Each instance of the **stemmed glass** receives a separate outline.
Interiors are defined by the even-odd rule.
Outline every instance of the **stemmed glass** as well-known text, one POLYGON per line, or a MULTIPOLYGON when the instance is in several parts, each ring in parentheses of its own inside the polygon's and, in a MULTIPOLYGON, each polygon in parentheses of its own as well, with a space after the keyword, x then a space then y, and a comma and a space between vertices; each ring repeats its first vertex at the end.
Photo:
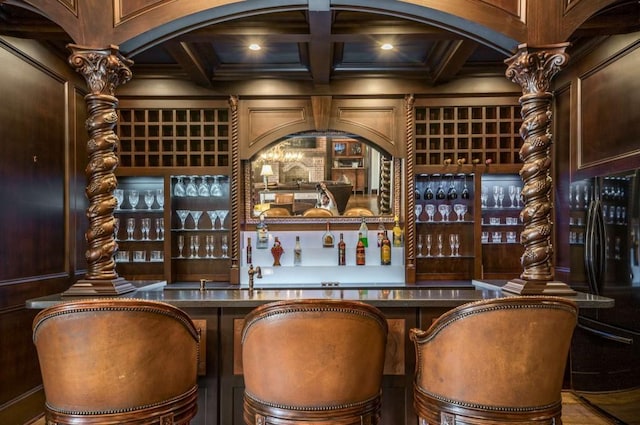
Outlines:
POLYGON ((431 256, 432 240, 432 235, 427 233, 426 238, 427 256, 429 257, 431 256))
POLYGON ((449 234, 450 255, 452 257, 456 255, 455 252, 455 234, 451 233, 453 234, 449 234))
POLYGON ((438 210, 441 216, 441 221, 448 221, 449 219, 449 215, 451 211, 451 206, 446 204, 441 204, 438 206, 438 210))
POLYGON ((164 219, 162 218, 156 218, 155 222, 156 228, 156 239, 159 240, 163 240, 164 238, 163 234, 164 232, 164 219))
POLYGON ((450 186, 447 193, 447 199, 451 200, 455 200, 458 196, 456 188, 453 173, 451 176, 450 186))
POLYGON ((191 258, 199 258, 200 235, 192 235, 190 239, 191 239, 191 258))
POLYGON ((148 210, 150 210, 154 202, 154 194, 152 190, 146 190, 144 196, 144 202, 147 207, 148 210))
POLYGON ((416 204, 415 207, 415 211, 416 221, 420 221, 420 216, 423 210, 423 205, 421 204, 416 204))
POLYGON ((497 208, 499 207, 499 203, 498 199, 499 195, 499 186, 495 185, 497 186, 493 186, 493 191, 494 207, 497 208))
POLYGON ((502 209, 503 206, 503 201, 505 196, 504 191, 504 189, 501 185, 499 188, 498 198, 499 204, 502 209))
POLYGON ((138 190, 131 190, 129 193, 128 197, 129 203, 130 203, 133 210, 135 210, 139 202, 139 194, 138 190))
POLYGON ((454 204, 453 209, 453 210, 457 216, 457 221, 462 221, 463 219, 462 213, 464 205, 462 204, 454 204))
POLYGON ((442 234, 438 234, 437 239, 438 252, 438 256, 441 257, 443 256, 443 236, 442 234))
POLYGON ((216 229, 216 225, 217 211, 213 210, 207 210, 206 212, 210 219, 211 223, 211 230, 215 230, 216 229))
POLYGON ((509 185, 508 190, 509 197, 511 202, 511 207, 516 207, 515 203, 515 199, 516 189, 515 185, 509 185))
POLYGON ((428 216, 428 221, 432 221, 434 220, 435 210, 436 210, 435 205, 431 204, 426 204, 424 207, 425 210, 428 216))
POLYGON ((481 205, 483 208, 489 206, 487 205, 488 197, 488 192, 487 187, 483 185, 481 188, 481 205))
POLYGON ((205 238, 205 258, 211 258, 212 256, 212 241, 213 235, 206 235, 205 238))
POLYGON ((229 210, 217 210, 218 217, 220 221, 220 226, 221 229, 225 229, 224 224, 226 218, 229 212, 229 210))
POLYGON ((179 235, 178 238, 177 244, 179 253, 178 254, 178 258, 185 258, 183 257, 184 239, 184 235, 179 235))
POLYGON ((203 212, 201 211, 195 210, 191 210, 190 213, 193 219, 195 228, 193 229, 198 230, 198 226, 199 220, 203 212))
POLYGON ((219 197, 223 196, 221 184, 218 182, 219 176, 213 176, 214 181, 213 182, 210 189, 210 196, 215 197, 219 197))
POLYGON ((135 219, 133 218, 128 218, 127 221, 127 225, 126 229, 127 233, 127 240, 132 240, 134 239, 135 227, 135 219))
POLYGON ((120 224, 120 218, 116 217, 113 218, 113 222, 114 236, 115 240, 118 240, 118 236, 120 224))
POLYGON ((423 239, 422 234, 419 234, 418 236, 417 249, 417 257, 422 257, 423 243, 423 239))
POLYGON ((468 175, 464 174, 464 185, 463 190, 461 194, 461 198, 464 199, 469 199, 470 197, 470 193, 467 186, 467 176, 468 175))
POLYGON ((114 189, 113 194, 115 198, 117 203, 116 205, 116 209, 119 210, 121 209, 121 206, 124 199, 124 191, 121 189, 114 189))
POLYGON ((187 176, 188 182, 186 186, 186 195, 189 197, 197 197, 198 193, 197 188, 194 182, 195 178, 195 176, 187 176))
POLYGON ((181 224, 181 229, 185 229, 185 222, 190 212, 189 210, 176 210, 176 212, 180 220, 181 224))
POLYGON ((424 193, 424 196, 423 196, 425 200, 431 200, 434 198, 434 194, 431 187, 431 177, 429 174, 428 178, 427 187, 424 193))
POLYGON ((228 239, 226 235, 223 235, 222 238, 221 251, 222 249, 222 256, 223 258, 227 258, 228 256, 228 239))
POLYGON ((159 209, 163 209, 164 205, 164 189, 157 189, 156 192, 156 201, 159 206, 159 209))
POLYGON ((459 234, 456 233, 455 236, 454 246, 456 254, 456 256, 459 256, 459 249, 460 245, 459 234))
POLYGON ((516 196, 517 206, 520 207, 520 203, 522 199, 522 187, 518 186, 516 189, 516 196))
POLYGON ((150 219, 148 218, 143 218, 141 221, 142 240, 149 240, 150 223, 150 219))
POLYGON ((207 176, 202 176, 200 182, 197 186, 197 188, 198 196, 203 197, 208 197, 209 195, 209 187, 206 182, 207 176))
POLYGON ((435 197, 439 200, 442 200, 446 198, 446 194, 443 188, 442 183, 442 179, 440 179, 439 185, 436 191, 435 197))
POLYGON ((185 176, 178 176, 176 177, 177 181, 174 187, 174 196, 179 197, 185 197, 186 195, 186 189, 184 184, 184 180, 183 180, 185 176))

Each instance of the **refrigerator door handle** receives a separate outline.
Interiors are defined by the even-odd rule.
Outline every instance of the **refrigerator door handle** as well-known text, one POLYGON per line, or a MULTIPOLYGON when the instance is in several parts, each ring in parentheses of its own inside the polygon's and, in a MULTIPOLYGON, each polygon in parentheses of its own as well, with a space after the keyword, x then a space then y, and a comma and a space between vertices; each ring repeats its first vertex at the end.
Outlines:
POLYGON ((628 345, 632 345, 634 343, 634 339, 623 337, 606 332, 589 327, 581 324, 577 324, 577 327, 585 331, 593 334, 608 340, 628 345))
POLYGON ((595 239, 594 219, 595 221, 595 206, 596 202, 594 199, 589 205, 586 212, 585 235, 585 243, 584 256, 585 270, 590 293, 598 295, 598 290, 596 282, 596 272, 594 268, 594 251, 596 242, 595 239))

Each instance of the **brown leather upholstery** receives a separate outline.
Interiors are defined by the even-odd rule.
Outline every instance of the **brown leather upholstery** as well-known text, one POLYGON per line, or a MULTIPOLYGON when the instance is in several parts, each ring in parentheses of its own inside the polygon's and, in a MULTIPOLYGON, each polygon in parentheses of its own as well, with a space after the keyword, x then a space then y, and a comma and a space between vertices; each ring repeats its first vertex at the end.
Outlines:
POLYGON ((197 411, 197 373, 199 334, 189 317, 179 309, 164 303, 133 299, 98 299, 67 302, 43 310, 35 318, 33 324, 33 339, 38 354, 46 399, 46 411, 47 423, 64 424, 188 424, 197 411))
POLYGON ((292 193, 276 193, 275 196, 275 203, 280 204, 293 204, 294 200, 294 194, 292 193))
POLYGON ((274 217, 291 216, 291 212, 286 208, 282 207, 272 207, 264 211, 264 215, 268 217, 274 217))
POLYGON ((416 373, 414 385, 414 404, 421 420, 430 425, 451 424, 561 424, 561 391, 565 366, 577 315, 577 306, 571 301, 555 297, 527 296, 487 300, 466 304, 446 313, 436 320, 428 330, 411 329, 410 336, 416 347, 416 373))
POLYGON ((303 216, 306 217, 331 217, 334 215, 333 214, 330 210, 322 208, 317 208, 313 207, 315 208, 310 208, 304 211, 303 216))
POLYGON ((387 332, 387 321, 378 309, 364 303, 339 300, 311 300, 273 302, 257 308, 246 317, 242 335, 242 355, 245 385, 244 408, 244 424, 338 424, 342 425, 379 424, 381 387, 387 332))
POLYGON ((354 207, 346 210, 343 215, 353 217, 372 216, 374 215, 372 211, 370 209, 362 207, 354 207))

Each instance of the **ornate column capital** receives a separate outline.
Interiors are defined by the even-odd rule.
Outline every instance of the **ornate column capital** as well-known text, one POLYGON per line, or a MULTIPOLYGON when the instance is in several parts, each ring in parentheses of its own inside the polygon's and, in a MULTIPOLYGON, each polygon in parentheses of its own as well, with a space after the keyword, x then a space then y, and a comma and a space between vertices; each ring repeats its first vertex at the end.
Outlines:
POLYGON ((114 95, 116 87, 129 81, 133 77, 129 66, 133 65, 133 61, 124 57, 120 52, 117 46, 111 45, 107 48, 101 49, 94 49, 73 44, 69 44, 68 47, 72 52, 68 60, 70 65, 76 69, 85 79, 91 93, 95 95, 100 94, 112 96, 114 95))
POLYGON ((570 43, 561 43, 559 44, 535 47, 530 47, 525 44, 519 45, 516 53, 504 61, 508 66, 506 73, 506 77, 521 86, 523 95, 548 92, 551 79, 556 75, 568 60, 568 55, 564 52, 570 43))

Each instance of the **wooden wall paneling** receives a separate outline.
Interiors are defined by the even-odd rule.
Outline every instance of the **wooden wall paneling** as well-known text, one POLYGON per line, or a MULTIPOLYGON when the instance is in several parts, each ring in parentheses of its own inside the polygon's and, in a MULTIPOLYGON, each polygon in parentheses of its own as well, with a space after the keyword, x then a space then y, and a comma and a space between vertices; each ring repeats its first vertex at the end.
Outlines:
POLYGON ((571 150, 571 86, 565 86, 556 91, 555 95, 554 122, 555 123, 553 153, 553 168, 554 190, 553 198, 554 204, 554 230, 555 278, 560 281, 569 282, 570 262, 569 229, 568 216, 569 206, 568 200, 569 194, 569 187, 571 180, 571 166, 570 162, 571 150))

